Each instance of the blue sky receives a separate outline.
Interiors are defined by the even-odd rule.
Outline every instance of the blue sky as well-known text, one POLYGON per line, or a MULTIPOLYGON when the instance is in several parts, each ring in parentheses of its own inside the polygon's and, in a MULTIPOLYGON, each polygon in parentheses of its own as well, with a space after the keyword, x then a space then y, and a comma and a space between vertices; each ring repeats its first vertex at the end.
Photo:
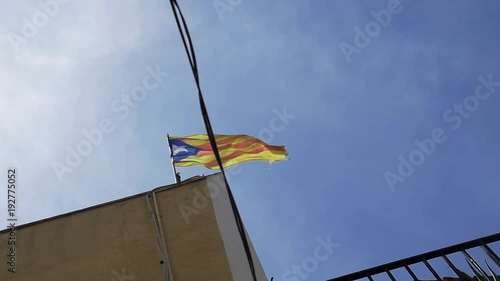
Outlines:
MULTIPOLYGON (((351 54, 349 63, 339 45, 343 42, 355 46, 355 27, 363 28, 374 19, 370 12, 386 9, 391 1, 261 1, 244 0, 220 17, 211 1, 180 1, 194 40, 203 90, 214 130, 221 134, 241 133, 258 136, 278 111, 285 110, 295 116, 281 131, 273 133, 272 144, 286 145, 293 160, 271 165, 261 162, 240 164, 241 173, 229 179, 243 218, 268 276, 280 280, 282 273, 312 254, 318 237, 330 236, 340 247, 309 276, 308 280, 323 280, 401 258, 498 232, 499 226, 490 220, 499 214, 500 136, 497 126, 500 86, 493 92, 454 130, 442 115, 475 93, 479 75, 500 82, 498 26, 499 1, 400 1, 399 11, 359 53, 351 54), (391 191, 384 175, 387 171, 397 174, 400 154, 406 159, 417 147, 415 141, 429 138, 435 128, 441 128, 447 137, 404 182, 398 182, 391 191)), ((68 1, 30 38, 17 46, 17 53, 10 40, 14 33, 23 38, 23 17, 30 18, 43 7, 36 1, 15 2, 0 12, 3 19, 0 28, 0 114, 4 120, 0 125, 0 163, 3 170, 15 166, 19 172, 19 218, 25 223, 131 195, 173 182, 165 135, 187 135, 205 132, 187 59, 167 1, 91 0, 84 3, 68 1), (64 163, 68 146, 75 148, 84 137, 82 130, 96 129, 104 118, 109 118, 115 126, 78 166, 58 179, 52 166, 54 162, 64 163), (157 68, 169 73, 122 121, 112 107, 113 102, 141 83, 147 68, 157 68)), ((213 172, 202 168, 179 168, 184 178, 213 172)))

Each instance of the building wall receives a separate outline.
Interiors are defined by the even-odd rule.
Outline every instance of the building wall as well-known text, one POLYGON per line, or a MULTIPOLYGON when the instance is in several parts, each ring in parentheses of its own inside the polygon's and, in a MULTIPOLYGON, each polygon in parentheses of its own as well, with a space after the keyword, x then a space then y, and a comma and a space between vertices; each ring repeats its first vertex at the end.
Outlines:
MULTIPOLYGON (((17 254, 16 273, 7 272, 6 258, 8 249, 6 242, 10 231, 0 231, 0 256, 2 260, 0 267, 0 280, 19 281, 52 281, 56 280, 73 281, 124 281, 163 280, 161 258, 156 244, 157 232, 146 203, 146 193, 18 227, 17 232, 17 254)), ((181 281, 215 280, 219 281, 232 280, 251 281, 251 276, 242 245, 230 207, 222 177, 217 174, 177 185, 157 189, 152 195, 156 200, 165 241, 173 280, 181 281)), ((255 265, 259 276, 259 281, 268 280, 252 247, 255 265)))

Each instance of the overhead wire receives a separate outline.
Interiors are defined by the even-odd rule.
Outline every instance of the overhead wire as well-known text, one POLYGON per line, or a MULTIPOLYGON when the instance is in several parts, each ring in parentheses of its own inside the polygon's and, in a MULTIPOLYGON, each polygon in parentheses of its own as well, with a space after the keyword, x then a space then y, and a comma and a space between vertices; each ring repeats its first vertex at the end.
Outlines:
POLYGON ((208 113, 203 96, 200 83, 195 53, 188 27, 181 10, 176 0, 170 0, 170 2, 175 19, 190 65, 197 88, 201 112, 209 140, 213 150, 216 159, 224 179, 233 212, 239 233, 241 237, 252 276, 254 281, 257 281, 253 260, 250 248, 240 214, 236 205, 235 200, 228 182, 220 155, 218 149, 214 133, 209 118, 208 113))

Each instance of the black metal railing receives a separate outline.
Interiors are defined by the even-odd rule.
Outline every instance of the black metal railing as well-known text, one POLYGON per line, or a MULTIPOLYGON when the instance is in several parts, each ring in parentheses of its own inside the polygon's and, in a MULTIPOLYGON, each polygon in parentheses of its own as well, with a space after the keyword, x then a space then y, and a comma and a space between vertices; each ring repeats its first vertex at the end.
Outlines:
MULTIPOLYGON (((402 280, 424 280, 419 278, 419 272, 421 276, 423 271, 417 272, 409 266, 415 267, 418 265, 427 271, 427 275, 431 274, 434 280, 442 281, 443 279, 448 280, 460 280, 467 281, 471 280, 463 267, 459 269, 450 259, 450 255, 459 254, 469 264, 468 269, 475 271, 472 276, 477 275, 483 276, 482 280, 495 280, 491 273, 491 269, 486 260, 488 258, 500 268, 500 259, 498 255, 490 246, 494 243, 500 241, 500 233, 496 234, 447 247, 396 261, 339 277, 327 280, 328 281, 351 281, 364 279, 367 280, 378 280, 373 276, 384 275, 382 278, 394 281, 402 275, 400 271, 404 271, 404 276, 402 280), (447 275, 439 274, 435 267, 433 267, 429 261, 440 257, 445 263, 445 267, 451 270, 458 277, 448 277, 447 275), (485 256, 486 268, 482 262, 483 267, 475 260, 467 250, 473 251, 476 249, 481 249, 485 256), (398 276, 395 276, 394 271, 398 271, 398 276)), ((500 276, 495 278, 500 281, 500 276)), ((498 274, 498 270, 492 270, 498 274)))

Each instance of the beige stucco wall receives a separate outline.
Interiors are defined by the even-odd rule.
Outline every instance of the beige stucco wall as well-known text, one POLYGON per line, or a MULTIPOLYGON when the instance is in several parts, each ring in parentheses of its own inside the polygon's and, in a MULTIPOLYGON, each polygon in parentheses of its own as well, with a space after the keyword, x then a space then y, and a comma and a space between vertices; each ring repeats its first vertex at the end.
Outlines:
MULTIPOLYGON (((160 255, 156 245, 156 231, 146 204, 145 194, 132 197, 19 227, 17 231, 17 256, 16 273, 7 272, 6 256, 8 249, 6 242, 9 231, 0 231, 0 280, 19 281, 109 281, 131 281, 162 280, 163 275, 160 255)), ((156 196, 174 280, 178 281, 235 280, 246 280, 247 277, 235 278, 228 261, 227 234, 223 238, 220 228, 222 221, 218 220, 211 197, 205 207, 197 209, 197 214, 190 217, 188 224, 179 211, 179 205, 193 206, 194 189, 208 194, 207 177, 178 186, 162 188, 157 191, 156 196)), ((232 255, 240 255, 238 251, 233 251, 232 255)), ((223 196, 216 200, 226 200, 223 196)), ((258 269, 263 272, 259 262, 258 269)))

